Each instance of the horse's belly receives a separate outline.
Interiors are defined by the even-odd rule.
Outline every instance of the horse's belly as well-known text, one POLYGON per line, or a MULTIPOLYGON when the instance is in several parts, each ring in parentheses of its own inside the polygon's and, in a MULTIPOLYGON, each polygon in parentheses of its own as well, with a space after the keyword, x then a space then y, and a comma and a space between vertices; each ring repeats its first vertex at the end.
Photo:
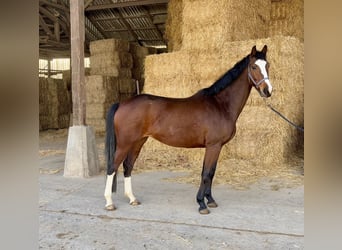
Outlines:
POLYGON ((187 126, 174 125, 172 126, 168 125, 156 130, 149 135, 159 141, 170 146, 179 147, 189 148, 204 147, 205 145, 204 133, 195 125, 190 126, 186 127, 187 126))

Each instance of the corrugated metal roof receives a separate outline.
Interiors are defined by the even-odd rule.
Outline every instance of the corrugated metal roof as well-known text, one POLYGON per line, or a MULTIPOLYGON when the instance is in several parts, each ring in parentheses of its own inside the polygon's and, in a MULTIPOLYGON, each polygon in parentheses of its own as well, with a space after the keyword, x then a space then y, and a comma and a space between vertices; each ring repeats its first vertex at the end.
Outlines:
MULTIPOLYGON (((85 31, 86 49, 88 50, 91 41, 109 38, 115 38, 125 40, 148 47, 166 48, 167 43, 164 37, 167 14, 167 6, 168 0, 85 0, 85 31)), ((40 57, 55 57, 70 55, 70 13, 68 0, 39 0, 39 13, 40 57)))

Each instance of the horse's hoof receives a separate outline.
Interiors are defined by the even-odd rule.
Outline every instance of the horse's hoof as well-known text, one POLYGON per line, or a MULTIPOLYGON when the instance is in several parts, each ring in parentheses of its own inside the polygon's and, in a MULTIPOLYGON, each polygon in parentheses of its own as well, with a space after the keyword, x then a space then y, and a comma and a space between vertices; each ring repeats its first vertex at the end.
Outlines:
POLYGON ((112 211, 116 209, 116 208, 112 203, 111 205, 108 205, 104 208, 108 211, 112 211))
POLYGON ((213 202, 207 203, 207 206, 211 208, 215 208, 219 206, 217 204, 214 200, 213 202))
POLYGON ((130 202, 130 205, 135 206, 142 204, 137 200, 133 200, 135 201, 130 202))
POLYGON ((211 212, 206 208, 204 209, 199 209, 199 213, 202 214, 208 214, 211 212))

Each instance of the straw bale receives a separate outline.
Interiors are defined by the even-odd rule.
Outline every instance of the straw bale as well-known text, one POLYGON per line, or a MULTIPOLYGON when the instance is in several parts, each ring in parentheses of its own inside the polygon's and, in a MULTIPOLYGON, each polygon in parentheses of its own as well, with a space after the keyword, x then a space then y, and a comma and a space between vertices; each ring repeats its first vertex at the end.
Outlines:
POLYGON ((91 118, 87 117, 86 120, 87 125, 88 125, 92 126, 94 130, 97 135, 104 135, 105 133, 106 123, 106 121, 103 117, 103 119, 95 118, 91 118))
POLYGON ((129 78, 119 78, 117 79, 119 88, 120 95, 123 94, 135 94, 136 92, 136 84, 134 80, 129 78))
POLYGON ((95 67, 91 67, 90 73, 92 74, 90 75, 95 75, 112 76, 117 77, 130 78, 132 77, 132 73, 130 68, 124 68, 110 67, 100 68, 102 67, 97 68, 95 67))
POLYGON ((120 102, 125 101, 131 98, 137 94, 133 93, 121 93, 119 97, 119 100, 120 102))
MULTIPOLYGON (((64 70, 62 73, 62 78, 66 85, 68 90, 70 91, 71 89, 71 70, 64 70)), ((90 69, 91 68, 87 67, 85 69, 85 76, 91 75, 90 74, 90 69)))
POLYGON ((176 51, 180 50, 182 45, 182 30, 183 24, 182 26, 183 10, 183 0, 170 0, 168 4, 167 18, 165 26, 165 37, 168 42, 168 50, 169 52, 176 51))
POLYGON ((67 89, 67 83, 61 79, 44 78, 40 78, 39 81, 40 92, 39 97, 39 109, 40 129, 44 130, 47 129, 54 129, 63 128, 69 125, 69 117, 71 110, 71 101, 70 94, 67 89))
POLYGON ((43 115, 39 114, 39 126, 40 130, 46 130, 50 128, 49 125, 49 116, 47 115, 43 115))
POLYGON ((189 88, 191 81, 191 73, 189 61, 190 61, 189 54, 181 51, 176 52, 160 54, 147 56, 145 60, 145 81, 144 92, 159 95, 163 95, 171 97, 186 97, 190 93, 189 88))
POLYGON ((235 41, 267 37, 269 31, 268 27, 270 16, 270 5, 268 0, 246 1, 233 0, 229 1, 223 0, 197 0, 195 1, 185 1, 183 2, 182 49, 193 49, 216 48, 220 48, 228 41, 235 41))
POLYGON ((58 118, 58 125, 59 129, 66 128, 68 128, 70 123, 70 114, 61 114, 63 115, 59 115, 58 118))
POLYGON ((86 97, 87 103, 98 103, 113 102, 118 99, 119 88, 118 85, 118 78, 109 76, 95 75, 90 75, 92 76, 88 76, 85 78, 86 97))
POLYGON ((86 116, 87 118, 95 120, 96 119, 104 119, 106 118, 106 114, 111 103, 91 103, 93 104, 88 104, 86 110, 86 116))
POLYGON ((282 1, 271 2, 271 18, 270 22, 269 35, 272 36, 278 35, 293 36, 298 37, 302 41, 304 41, 304 0, 280 0, 282 1))
POLYGON ((128 52, 122 52, 117 51, 110 53, 106 52, 93 55, 90 56, 90 63, 91 67, 98 68, 107 68, 111 67, 124 68, 132 68, 133 64, 133 60, 132 55, 128 52))
POLYGON ((104 53, 109 53, 119 51, 128 52, 129 50, 129 46, 130 46, 128 41, 121 40, 115 39, 106 39, 102 40, 99 40, 90 42, 90 51, 91 55, 99 54, 104 53))
POLYGON ((144 58, 148 55, 151 54, 149 50, 149 48, 141 46, 135 44, 131 44, 130 47, 129 51, 132 55, 134 59, 139 58, 144 58))
POLYGON ((140 45, 131 44, 130 51, 132 55, 133 59, 132 78, 138 81, 139 85, 140 92, 143 90, 144 86, 145 79, 144 78, 144 62, 147 55, 152 54, 156 54, 157 52, 156 48, 138 46, 140 45))

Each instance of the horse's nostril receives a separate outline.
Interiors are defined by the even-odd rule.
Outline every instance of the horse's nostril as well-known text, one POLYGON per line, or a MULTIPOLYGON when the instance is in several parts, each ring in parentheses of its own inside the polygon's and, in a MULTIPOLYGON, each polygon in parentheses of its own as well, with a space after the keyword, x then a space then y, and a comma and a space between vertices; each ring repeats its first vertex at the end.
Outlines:
POLYGON ((265 96, 270 97, 271 95, 269 92, 268 87, 266 87, 263 92, 264 92, 265 96))

